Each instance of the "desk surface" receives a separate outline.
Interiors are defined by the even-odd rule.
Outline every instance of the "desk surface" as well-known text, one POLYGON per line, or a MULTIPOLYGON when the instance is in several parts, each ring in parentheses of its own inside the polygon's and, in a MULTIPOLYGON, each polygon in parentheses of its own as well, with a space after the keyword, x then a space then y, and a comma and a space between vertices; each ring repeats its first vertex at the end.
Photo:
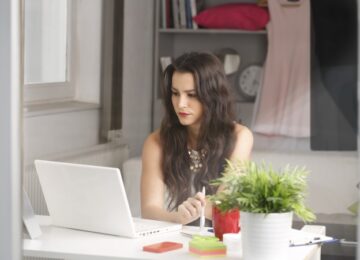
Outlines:
MULTIPOLYGON (((114 259, 200 259, 188 253, 188 243, 191 239, 177 231, 160 235, 156 235, 144 238, 131 239, 114 236, 75 230, 51 226, 49 218, 40 218, 41 229, 43 233, 39 238, 33 240, 25 238, 23 241, 23 255, 26 256, 67 259, 75 260, 114 259), (171 241, 183 243, 184 248, 160 254, 146 252, 142 251, 142 246, 165 241, 171 241)), ((313 246, 289 247, 289 259, 296 260, 311 260, 316 258, 320 249, 319 245, 311 245, 313 246)), ((229 256, 225 259, 242 259, 237 256, 229 256)))

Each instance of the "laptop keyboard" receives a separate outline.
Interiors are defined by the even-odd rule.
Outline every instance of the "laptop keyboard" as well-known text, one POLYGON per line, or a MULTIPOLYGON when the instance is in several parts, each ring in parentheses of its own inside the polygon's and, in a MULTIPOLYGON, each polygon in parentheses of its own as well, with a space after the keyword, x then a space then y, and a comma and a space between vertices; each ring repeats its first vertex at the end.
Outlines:
POLYGON ((155 231, 165 227, 169 226, 169 223, 158 221, 151 220, 141 219, 134 218, 134 220, 135 228, 136 232, 142 232, 146 231, 153 230, 155 231))
POLYGON ((150 227, 148 224, 142 223, 135 223, 135 228, 136 232, 148 231, 149 230, 155 229, 157 228, 152 225, 150 227))

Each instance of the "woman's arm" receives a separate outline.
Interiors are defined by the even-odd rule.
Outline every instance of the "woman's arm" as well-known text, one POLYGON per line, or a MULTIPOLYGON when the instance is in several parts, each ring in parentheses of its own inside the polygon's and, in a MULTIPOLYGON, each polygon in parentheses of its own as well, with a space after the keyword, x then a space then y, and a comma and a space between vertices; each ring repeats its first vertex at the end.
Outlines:
POLYGON ((141 207, 142 217, 150 219, 160 220, 186 224, 198 218, 201 210, 201 206, 205 203, 205 198, 200 192, 193 197, 189 198, 179 206, 177 211, 170 212, 164 208, 164 197, 166 189, 161 165, 162 157, 162 150, 160 142, 159 132, 157 131, 149 136, 146 140, 144 144, 142 158, 141 194, 141 207))
POLYGON ((147 138, 143 146, 142 161, 141 190, 141 209, 142 217, 144 218, 168 221, 177 222, 177 218, 175 213, 164 210, 164 203, 165 185, 163 179, 163 174, 161 169, 162 151, 159 136, 159 132, 154 132, 147 138))

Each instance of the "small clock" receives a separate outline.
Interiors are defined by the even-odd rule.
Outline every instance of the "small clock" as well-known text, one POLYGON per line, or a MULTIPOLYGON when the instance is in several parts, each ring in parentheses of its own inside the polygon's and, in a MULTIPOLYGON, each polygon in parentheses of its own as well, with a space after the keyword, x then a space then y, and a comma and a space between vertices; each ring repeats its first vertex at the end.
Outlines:
POLYGON ((238 89, 241 95, 246 101, 250 101, 254 100, 258 91, 260 87, 260 84, 262 72, 262 67, 257 65, 253 65, 246 67, 240 74, 238 80, 238 89))

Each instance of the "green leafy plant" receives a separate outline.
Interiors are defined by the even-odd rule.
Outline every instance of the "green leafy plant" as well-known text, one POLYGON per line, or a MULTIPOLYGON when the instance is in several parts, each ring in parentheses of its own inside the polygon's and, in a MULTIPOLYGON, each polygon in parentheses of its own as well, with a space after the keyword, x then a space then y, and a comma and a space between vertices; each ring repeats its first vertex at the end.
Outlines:
POLYGON ((234 161, 236 162, 227 161, 223 176, 212 182, 213 185, 221 186, 223 190, 214 195, 208 197, 221 211, 226 211, 234 208, 238 208, 245 212, 258 213, 271 213, 294 212, 298 217, 304 221, 311 221, 315 220, 315 216, 305 205, 305 198, 307 186, 306 179, 308 172, 304 167, 293 167, 287 166, 277 171, 272 168, 272 166, 264 163, 259 164, 249 161, 234 161))
POLYGON ((241 174, 243 173, 241 164, 234 164, 227 160, 227 165, 224 170, 223 176, 219 178, 212 181, 211 184, 215 186, 221 186, 221 191, 216 193, 217 194, 207 196, 210 201, 219 208, 221 212, 225 212, 234 209, 239 209, 239 206, 237 194, 234 191, 234 184, 236 184, 236 180, 232 177, 236 177, 234 175, 239 173, 241 174))

